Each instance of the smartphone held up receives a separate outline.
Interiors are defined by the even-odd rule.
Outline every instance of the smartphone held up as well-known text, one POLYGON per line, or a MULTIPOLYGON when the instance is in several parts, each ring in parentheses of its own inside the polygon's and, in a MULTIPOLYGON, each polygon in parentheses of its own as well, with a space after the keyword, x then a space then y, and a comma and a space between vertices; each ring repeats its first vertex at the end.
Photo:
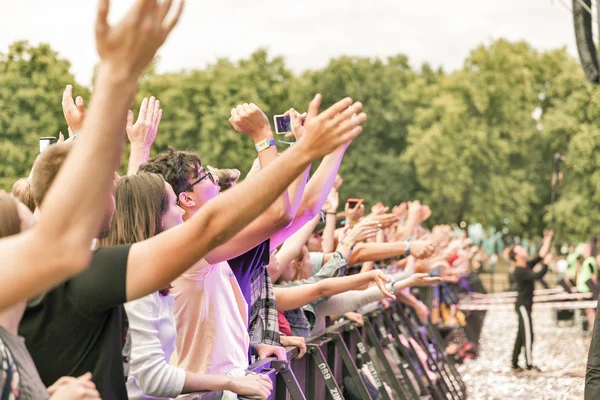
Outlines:
POLYGON ((352 198, 351 198, 347 200, 347 204, 348 203, 350 209, 354 209, 357 205, 362 199, 352 198))
POLYGON ((46 150, 49 146, 57 142, 57 138, 55 137, 43 137, 39 138, 39 147, 40 153, 41 153, 46 150))
POLYGON ((289 115, 275 115, 274 118, 274 122, 276 134, 281 135, 285 135, 292 132, 291 121, 291 119, 289 115))

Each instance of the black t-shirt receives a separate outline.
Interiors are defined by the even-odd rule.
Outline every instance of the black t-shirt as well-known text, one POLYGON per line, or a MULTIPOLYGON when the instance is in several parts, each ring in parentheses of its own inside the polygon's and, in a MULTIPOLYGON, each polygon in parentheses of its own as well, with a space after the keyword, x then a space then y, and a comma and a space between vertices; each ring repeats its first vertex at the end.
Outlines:
POLYGON ((252 293, 251 282, 256 273, 262 272, 265 266, 269 265, 270 255, 270 241, 268 238, 267 240, 243 254, 235 258, 228 260, 228 264, 236 277, 242 293, 248 305, 249 315, 249 322, 254 304, 252 304, 252 293))
POLYGON ((540 279, 548 272, 548 265, 543 265, 542 269, 536 272, 532 269, 542 260, 539 256, 527 262, 527 267, 525 268, 516 266, 512 276, 518 293, 517 297, 516 306, 517 310, 522 305, 531 308, 533 303, 534 286, 535 280, 540 279))
POLYGON ((19 334, 24 337, 28 348, 45 385, 49 386, 62 376, 80 376, 89 371, 103 400, 127 399, 124 362, 128 362, 127 356, 123 354, 127 336, 127 321, 123 305, 126 301, 126 278, 128 254, 131 246, 123 246, 100 248, 94 252, 90 266, 85 271, 48 292, 40 299, 30 302, 20 324, 19 334))

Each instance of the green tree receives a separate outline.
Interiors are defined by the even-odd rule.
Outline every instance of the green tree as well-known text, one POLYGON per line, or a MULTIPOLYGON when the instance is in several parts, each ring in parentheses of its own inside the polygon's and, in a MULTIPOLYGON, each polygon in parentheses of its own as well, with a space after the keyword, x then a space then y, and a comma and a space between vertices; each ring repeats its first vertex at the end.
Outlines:
MULTIPOLYGON (((74 78, 70 71, 70 62, 61 58, 47 45, 32 46, 25 42, 17 42, 10 46, 7 54, 0 54, 0 126, 0 161, 0 188, 8 190, 19 177, 27 176, 39 151, 38 138, 44 136, 58 136, 59 131, 67 134, 67 127, 62 114, 61 103, 62 93, 66 84, 74 83, 74 78)), ((75 93, 88 100, 89 94, 86 88, 75 85, 75 93)))

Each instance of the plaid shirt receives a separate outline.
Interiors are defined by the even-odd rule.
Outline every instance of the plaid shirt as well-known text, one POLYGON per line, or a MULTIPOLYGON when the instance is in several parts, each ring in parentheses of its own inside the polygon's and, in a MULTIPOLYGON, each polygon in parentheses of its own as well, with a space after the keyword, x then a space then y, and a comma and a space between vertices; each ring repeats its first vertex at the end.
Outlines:
POLYGON ((256 270, 251 279, 251 309, 249 325, 249 334, 251 342, 259 342, 269 345, 280 346, 280 337, 278 319, 278 314, 276 308, 273 285, 266 267, 256 270))
MULTIPOLYGON (((291 310, 284 313, 291 327, 294 334, 298 336, 308 337, 310 332, 316 323, 316 313, 314 307, 328 298, 322 298, 314 302, 307 304, 300 308, 295 310, 291 310)), ((345 275, 348 260, 342 256, 340 252, 335 252, 330 260, 314 275, 306 279, 286 283, 278 286, 283 287, 292 287, 307 284, 315 283, 327 278, 343 276, 345 275)))

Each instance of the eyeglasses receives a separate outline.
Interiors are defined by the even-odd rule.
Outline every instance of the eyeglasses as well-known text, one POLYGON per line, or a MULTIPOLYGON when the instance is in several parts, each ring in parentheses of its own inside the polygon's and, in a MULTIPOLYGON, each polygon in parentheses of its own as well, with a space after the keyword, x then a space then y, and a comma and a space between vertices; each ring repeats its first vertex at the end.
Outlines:
POLYGON ((197 180, 185 187, 186 188, 182 191, 185 192, 186 192, 190 190, 193 186, 197 184, 203 180, 208 177, 213 184, 215 183, 215 180, 213 176, 210 172, 206 172, 205 175, 204 175, 197 180))

